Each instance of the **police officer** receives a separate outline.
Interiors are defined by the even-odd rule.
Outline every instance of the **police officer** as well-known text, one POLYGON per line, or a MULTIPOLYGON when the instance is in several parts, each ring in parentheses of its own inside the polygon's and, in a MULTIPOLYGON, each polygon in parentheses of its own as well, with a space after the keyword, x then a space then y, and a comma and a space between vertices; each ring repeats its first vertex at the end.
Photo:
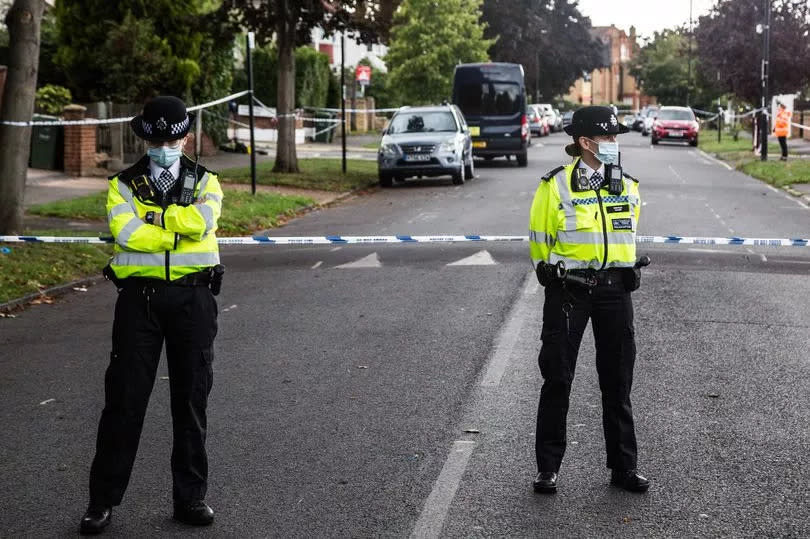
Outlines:
POLYGON ((133 166, 110 178, 106 208, 111 232, 115 239, 114 255, 104 274, 118 286, 110 361, 105 378, 105 404, 99 424, 95 455, 90 472, 88 509, 80 523, 81 534, 100 533, 111 521, 112 507, 120 504, 130 478, 147 407, 164 341, 168 363, 173 433, 173 448, 171 460, 175 520, 192 525, 211 525, 215 514, 204 502, 207 486, 208 465, 205 446, 207 398, 212 386, 213 343, 217 330, 217 306, 211 290, 212 268, 220 263, 215 233, 221 210, 222 192, 216 175, 181 154, 194 118, 177 97, 161 96, 146 102, 142 113, 131 120, 131 129, 147 143, 147 154, 133 166))
POLYGON ((778 138, 781 150, 781 155, 780 160, 785 161, 788 159, 787 137, 790 132, 790 126, 792 113, 786 107, 783 102, 778 102, 778 110, 775 118, 773 134, 778 138))
POLYGON ((630 292, 638 287, 641 278, 636 264, 635 235, 641 206, 637 181, 621 169, 616 135, 628 132, 609 107, 591 106, 577 110, 565 131, 574 141, 566 147, 566 153, 575 158, 571 164, 557 168, 542 178, 533 201, 530 217, 530 251, 539 281, 545 288, 539 367, 544 380, 539 401, 536 432, 536 453, 538 472, 533 484, 534 491, 544 493, 556 493, 558 474, 566 447, 566 418, 578 351, 587 322, 591 319, 596 345, 596 364, 602 397, 604 436, 612 484, 630 491, 645 492, 650 482, 637 472, 637 451, 630 397, 636 349, 634 339, 632 299, 630 292))

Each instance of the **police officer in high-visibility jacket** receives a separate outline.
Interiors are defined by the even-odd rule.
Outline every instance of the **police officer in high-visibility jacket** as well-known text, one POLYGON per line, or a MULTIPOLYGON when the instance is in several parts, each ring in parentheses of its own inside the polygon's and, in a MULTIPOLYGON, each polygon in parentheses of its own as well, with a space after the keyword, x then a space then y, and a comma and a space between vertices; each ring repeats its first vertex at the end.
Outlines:
POLYGON ((115 240, 114 255, 104 274, 118 286, 110 361, 105 378, 105 404, 100 421, 89 483, 89 507, 80 524, 82 534, 100 533, 111 521, 112 507, 120 504, 130 478, 147 407, 164 341, 166 346, 173 425, 173 448, 171 460, 175 520, 192 525, 212 524, 214 513, 205 503, 208 469, 205 443, 207 424, 207 399, 212 386, 213 343, 217 330, 217 307, 211 286, 216 279, 212 267, 220 268, 216 231, 223 195, 216 175, 182 154, 194 117, 179 98, 163 96, 147 101, 141 114, 131 120, 132 131, 147 142, 147 154, 130 168, 110 178, 106 209, 110 228, 115 240))
POLYGON ((565 151, 575 158, 571 164, 554 169, 542 178, 532 204, 530 218, 530 253, 539 281, 545 288, 539 367, 544 380, 539 401, 536 432, 536 453, 538 472, 533 484, 535 492, 554 493, 557 488, 558 474, 566 447, 566 421, 577 356, 583 333, 590 318, 592 323, 596 347, 596 364, 602 397, 603 425, 607 454, 607 467, 611 469, 611 483, 629 491, 645 492, 650 482, 637 472, 637 449, 630 398, 636 349, 634 340, 633 309, 630 292, 640 285, 640 272, 636 265, 635 241, 641 205, 637 180, 622 171, 616 135, 628 132, 609 107, 591 106, 577 110, 565 131, 574 138, 565 151))
POLYGON ((780 160, 787 161, 788 155, 787 138, 790 132, 790 127, 792 114, 783 103, 779 102, 778 105, 778 110, 774 122, 774 127, 773 134, 777 137, 781 150, 781 155, 780 160))

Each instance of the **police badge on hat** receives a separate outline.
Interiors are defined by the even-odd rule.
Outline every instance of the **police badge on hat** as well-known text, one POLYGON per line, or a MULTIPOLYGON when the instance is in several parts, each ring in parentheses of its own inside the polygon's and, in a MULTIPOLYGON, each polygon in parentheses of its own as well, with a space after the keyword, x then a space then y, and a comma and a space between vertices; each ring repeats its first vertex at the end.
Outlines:
POLYGON ((134 117, 129 124, 137 136, 149 142, 165 142, 183 138, 189 131, 195 115, 187 112, 184 102, 178 98, 171 96, 158 96, 148 101, 144 106, 142 114, 134 117))

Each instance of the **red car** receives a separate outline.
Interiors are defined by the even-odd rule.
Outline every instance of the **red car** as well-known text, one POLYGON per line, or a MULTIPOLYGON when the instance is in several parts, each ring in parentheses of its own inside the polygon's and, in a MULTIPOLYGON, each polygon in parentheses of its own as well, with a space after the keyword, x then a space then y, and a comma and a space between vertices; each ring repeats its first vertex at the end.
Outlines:
POLYGON ((698 146, 698 137, 699 125, 692 110, 686 107, 682 107, 664 106, 658 111, 652 127, 652 144, 658 144, 659 140, 684 141, 688 141, 691 146, 698 146))

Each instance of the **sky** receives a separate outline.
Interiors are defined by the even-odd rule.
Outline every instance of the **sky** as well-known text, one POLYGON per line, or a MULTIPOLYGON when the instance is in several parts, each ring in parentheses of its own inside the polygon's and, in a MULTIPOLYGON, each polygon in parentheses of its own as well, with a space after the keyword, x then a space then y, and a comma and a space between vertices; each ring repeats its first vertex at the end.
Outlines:
MULTIPOLYGON (((629 33, 630 26, 635 26, 637 33, 644 37, 652 37, 653 33, 668 28, 673 28, 682 24, 689 24, 690 0, 579 0, 579 9, 585 15, 590 17, 593 26, 609 26, 613 24, 629 33)), ((692 6, 693 25, 699 16, 707 14, 716 0, 691 0, 692 6)))

